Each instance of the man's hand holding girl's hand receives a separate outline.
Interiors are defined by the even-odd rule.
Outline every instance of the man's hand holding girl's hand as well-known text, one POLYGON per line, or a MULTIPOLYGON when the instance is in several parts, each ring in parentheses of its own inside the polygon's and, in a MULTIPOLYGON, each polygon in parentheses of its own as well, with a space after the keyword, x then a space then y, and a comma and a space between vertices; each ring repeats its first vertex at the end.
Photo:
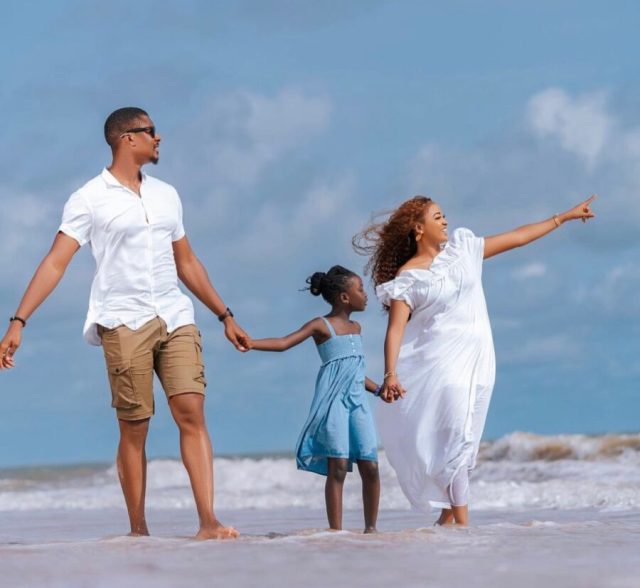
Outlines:
POLYGON ((225 331, 225 335, 230 342, 236 347, 236 349, 242 352, 246 352, 250 350, 252 346, 251 338, 235 321, 231 316, 224 321, 225 331))

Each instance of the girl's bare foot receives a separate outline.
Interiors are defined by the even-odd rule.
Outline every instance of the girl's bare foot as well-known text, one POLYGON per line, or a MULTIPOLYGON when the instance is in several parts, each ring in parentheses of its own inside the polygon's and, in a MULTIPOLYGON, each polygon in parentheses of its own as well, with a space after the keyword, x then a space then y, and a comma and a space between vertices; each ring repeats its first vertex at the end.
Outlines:
POLYGON ((149 536, 150 534, 146 522, 143 522, 138 524, 131 524, 131 531, 126 535, 130 537, 134 537, 149 536))
POLYGON ((368 527, 364 529, 364 534, 374 534, 378 533, 377 529, 374 527, 368 527))

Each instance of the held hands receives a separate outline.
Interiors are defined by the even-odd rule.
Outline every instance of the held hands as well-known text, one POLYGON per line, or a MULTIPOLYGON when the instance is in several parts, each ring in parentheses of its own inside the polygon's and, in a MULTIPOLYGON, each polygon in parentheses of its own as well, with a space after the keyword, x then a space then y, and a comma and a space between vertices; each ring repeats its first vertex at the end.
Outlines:
POLYGON ((406 392, 395 375, 390 375, 384 380, 380 394, 380 398, 387 403, 391 403, 405 396, 406 392))
POLYGON ((4 369, 10 369, 15 367, 14 356, 21 343, 22 337, 22 325, 17 321, 13 321, 8 329, 6 334, 0 343, 0 371, 4 369))
POLYGON ((232 317, 230 317, 224 320, 225 335, 230 342, 235 346, 238 351, 245 352, 250 351, 252 344, 250 336, 246 334, 242 328, 238 325, 232 317))
POLYGON ((595 216, 591 209, 591 205, 597 196, 594 194, 588 199, 560 215, 560 219, 564 222, 567 221, 580 219, 584 223, 586 223, 588 219, 594 218, 595 216))

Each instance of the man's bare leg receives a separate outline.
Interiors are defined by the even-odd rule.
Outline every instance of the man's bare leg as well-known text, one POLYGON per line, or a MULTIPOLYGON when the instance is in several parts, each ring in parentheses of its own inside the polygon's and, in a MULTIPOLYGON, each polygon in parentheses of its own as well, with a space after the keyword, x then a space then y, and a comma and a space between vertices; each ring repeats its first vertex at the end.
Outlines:
POLYGON ((195 539, 222 539, 235 538, 240 534, 231 527, 224 527, 215 516, 213 506, 213 452, 204 417, 204 396, 196 393, 186 393, 172 396, 169 401, 170 410, 180 430, 180 446, 182 459, 189 476, 200 522, 200 527, 195 539))
POLYGON ((126 421, 119 418, 120 438, 117 455, 117 468, 120 482, 124 496, 130 522, 130 536, 144 536, 149 535, 145 517, 145 501, 147 464, 145 447, 149 424, 149 418, 136 421, 126 421))

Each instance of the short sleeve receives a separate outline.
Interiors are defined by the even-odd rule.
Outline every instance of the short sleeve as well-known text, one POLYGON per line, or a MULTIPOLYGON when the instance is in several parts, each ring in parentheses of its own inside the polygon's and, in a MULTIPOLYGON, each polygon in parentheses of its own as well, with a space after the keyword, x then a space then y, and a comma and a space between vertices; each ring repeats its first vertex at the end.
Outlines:
POLYGON ((82 248, 90 239, 92 226, 92 212, 86 199, 81 193, 75 192, 68 200, 65 205, 62 217, 62 222, 58 230, 76 240, 82 248))
POLYGON ((484 258, 484 237, 477 237, 471 230, 464 228, 459 228, 454 231, 450 241, 451 246, 455 249, 469 255, 475 263, 477 265, 481 265, 484 258))
POLYGON ((385 306, 389 306, 392 300, 402 300, 409 306, 412 312, 415 308, 414 287, 415 279, 413 276, 401 274, 394 279, 379 285, 376 288, 376 294, 380 302, 385 306))
POLYGON ((183 210, 181 200, 176 190, 175 192, 175 196, 177 204, 177 215, 176 224, 173 232, 171 238, 173 242, 175 242, 183 238, 186 234, 183 223, 183 210))

